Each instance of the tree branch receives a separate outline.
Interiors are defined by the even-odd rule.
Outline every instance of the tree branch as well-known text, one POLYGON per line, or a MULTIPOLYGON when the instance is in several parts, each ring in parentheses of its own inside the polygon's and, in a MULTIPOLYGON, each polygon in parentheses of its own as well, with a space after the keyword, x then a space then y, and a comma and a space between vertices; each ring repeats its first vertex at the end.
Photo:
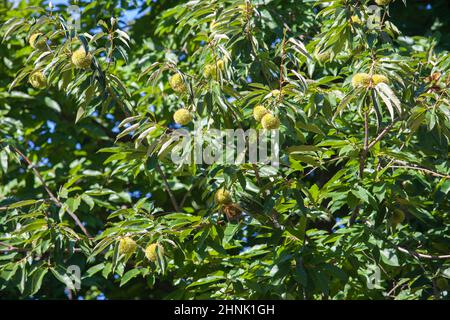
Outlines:
POLYGON ((360 205, 357 205, 354 209, 351 215, 349 220, 349 224, 350 226, 354 224, 356 221, 357 216, 358 218, 360 205))
POLYGON ((396 119, 384 129, 383 130, 368 146, 368 150, 370 149, 386 135, 393 127, 396 123, 398 119, 396 119))
POLYGON ((447 175, 432 171, 432 170, 416 166, 407 164, 405 164, 402 162, 394 160, 394 163, 399 163, 402 165, 393 165, 390 167, 395 168, 401 168, 415 170, 421 171, 429 174, 433 176, 440 177, 447 179, 450 179, 450 175, 447 175))
POLYGON ((362 179, 364 174, 365 160, 366 162, 367 155, 369 148, 368 144, 369 136, 369 124, 368 115, 368 111, 367 109, 364 113, 364 146, 362 151, 361 149, 360 158, 360 165, 359 169, 360 179, 362 179))
POLYGON ((260 187, 262 186, 262 182, 260 177, 259 170, 256 164, 252 164, 253 170, 254 171, 257 183, 260 187))
POLYGON ((407 283, 398 282, 387 294, 387 296, 391 296, 395 291, 397 288, 403 285, 403 286, 407 283))
MULTIPOLYGON (((61 202, 53 193, 49 188, 46 183, 44 179, 40 173, 35 166, 28 157, 27 157, 19 150, 16 147, 12 146, 13 150, 25 161, 32 170, 35 176, 36 176, 43 186, 50 198, 54 203, 54 204, 60 208, 64 205, 61 202)), ((69 214, 85 235, 89 238, 91 238, 91 236, 78 218, 73 212, 71 212, 69 208, 65 208, 69 214)))
POLYGON ((158 161, 156 164, 156 169, 162 178, 164 183, 165 188, 168 193, 174 208, 177 212, 180 212, 180 209, 177 202, 175 197, 171 189, 167 180, 167 178, 162 170, 160 165, 158 161))
POLYGON ((279 94, 278 101, 281 101, 282 99, 282 91, 284 80, 284 63, 286 56, 286 34, 287 30, 285 28, 283 31, 283 37, 281 45, 282 46, 281 51, 281 57, 280 68, 279 73, 280 71, 279 84, 279 88, 280 92, 279 94))
POLYGON ((0 252, 7 252, 14 251, 23 252, 27 252, 27 250, 19 248, 16 247, 3 242, 0 242, 0 246, 5 247, 5 249, 0 249, 0 252))
POLYGON ((442 259, 450 259, 450 255, 437 255, 439 256, 433 255, 419 253, 399 246, 397 246, 397 249, 402 252, 409 254, 419 259, 421 258, 426 259, 431 259, 435 260, 442 259))

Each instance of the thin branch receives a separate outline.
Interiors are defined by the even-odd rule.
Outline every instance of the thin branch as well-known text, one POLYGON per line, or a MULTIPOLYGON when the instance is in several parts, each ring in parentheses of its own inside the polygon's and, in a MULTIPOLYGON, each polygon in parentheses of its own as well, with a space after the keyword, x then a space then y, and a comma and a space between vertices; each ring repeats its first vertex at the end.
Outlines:
POLYGON ((368 115, 368 111, 365 112, 364 121, 364 131, 365 135, 364 140, 364 150, 366 151, 368 150, 369 130, 369 124, 368 115))
POLYGON ((387 296, 391 296, 395 291, 397 288, 403 285, 403 286, 407 283, 403 283, 399 281, 387 294, 387 296))
POLYGON ((182 199, 182 201, 180 203, 180 207, 183 207, 188 197, 191 195, 193 185, 188 191, 189 192, 186 192, 182 199))
POLYGON ((444 259, 450 259, 450 255, 432 255, 419 253, 399 246, 397 246, 397 249, 402 252, 409 254, 419 259, 421 258, 426 259, 431 259, 435 260, 444 259))
POLYGON ((350 215, 349 224, 350 226, 354 224, 356 221, 357 216, 358 218, 359 213, 360 205, 357 205, 354 209, 351 216, 350 215))
POLYGON ((450 175, 447 175, 432 171, 432 170, 420 167, 407 164, 403 164, 402 162, 394 160, 394 163, 399 163, 403 165, 393 165, 390 167, 395 168, 401 168, 414 170, 421 171, 425 173, 427 173, 433 176, 445 178, 443 179, 450 179, 450 175))
MULTIPOLYGON (((369 112, 367 109, 364 113, 364 145, 363 150, 361 150, 360 156, 359 175, 361 180, 363 179, 364 173, 365 163, 366 161, 369 148, 369 112)), ((353 225, 355 222, 359 214, 360 205, 357 205, 354 209, 350 217, 349 221, 349 225, 353 225)))
POLYGON ((192 182, 190 187, 189 189, 184 195, 180 203, 179 202, 179 207, 182 208, 183 208, 185 203, 187 200, 190 195, 191 197, 192 192, 197 185, 197 182, 192 182))
POLYGON ((256 164, 252 164, 256 179, 259 186, 262 186, 262 182, 260 177, 259 170, 256 164))
POLYGON ((279 214, 277 210, 273 209, 271 214, 270 219, 271 219, 273 224, 276 229, 281 229, 281 225, 279 221, 279 214))
POLYGON ((283 31, 283 37, 281 45, 281 57, 280 68, 279 73, 280 71, 279 84, 279 94, 278 101, 280 101, 282 100, 282 96, 284 79, 284 66, 286 55, 286 34, 287 30, 285 28, 283 31))
POLYGON ((444 255, 434 255, 419 253, 415 251, 407 249, 394 243, 386 237, 384 233, 377 231, 374 229, 372 227, 368 222, 365 222, 365 225, 370 228, 371 232, 377 235, 383 240, 390 244, 393 247, 402 252, 410 255, 420 260, 421 258, 426 259, 431 259, 435 260, 444 259, 450 259, 450 254, 444 255))
POLYGON ((60 204, 60 202, 55 196, 49 188, 45 182, 45 181, 40 173, 36 168, 29 158, 25 156, 22 152, 15 147, 13 147, 13 149, 17 154, 21 156, 23 160, 27 163, 41 183, 53 202, 60 204))
POLYGON ((177 212, 180 212, 180 209, 177 202, 175 197, 169 185, 167 178, 162 170, 160 165, 158 161, 157 163, 156 165, 156 169, 162 178, 164 183, 165 188, 168 193, 174 208, 177 212))
POLYGON ((191 195, 193 190, 196 186, 197 183, 195 182, 194 181, 191 185, 191 186, 188 191, 187 191, 183 197, 181 203, 180 201, 179 207, 182 208, 190 195, 191 195))
POLYGON ((368 150, 370 149, 386 135, 393 127, 396 123, 398 121, 394 120, 393 122, 386 127, 385 128, 368 146, 368 150))
POLYGON ((0 252, 7 252, 14 251, 23 252, 27 252, 27 250, 19 248, 16 247, 3 242, 0 242, 0 246, 5 247, 4 249, 0 249, 0 252))
POLYGON ((318 166, 316 167, 315 167, 311 169, 305 174, 304 173, 304 177, 307 177, 311 174, 318 169, 319 169, 319 166, 318 166))
MULTIPOLYGON (((43 186, 45 190, 50 197, 50 198, 55 204, 57 206, 61 208, 63 205, 61 202, 53 193, 49 188, 46 183, 44 179, 40 173, 35 166, 28 157, 27 157, 19 150, 16 147, 12 146, 13 150, 27 163, 32 170, 35 176, 36 176, 43 186)), ((89 233, 75 214, 68 208, 66 208, 66 209, 69 214, 85 235, 89 238, 91 238, 91 235, 89 233)))
POLYGON ((364 146, 362 151, 361 149, 360 158, 360 165, 359 170, 361 180, 363 178, 365 163, 367 156, 367 155, 369 148, 368 139, 369 141, 369 126, 368 111, 367 109, 364 113, 364 146))

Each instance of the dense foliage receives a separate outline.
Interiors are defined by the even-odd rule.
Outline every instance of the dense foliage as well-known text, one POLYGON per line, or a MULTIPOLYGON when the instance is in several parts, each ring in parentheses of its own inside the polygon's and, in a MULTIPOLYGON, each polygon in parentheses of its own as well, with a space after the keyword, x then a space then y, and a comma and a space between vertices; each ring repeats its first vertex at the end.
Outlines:
POLYGON ((448 2, 360 0, 301 0, 74 1, 81 9, 79 30, 70 22, 67 4, 32 1, 0 2, 0 54, 0 298, 102 298, 335 299, 447 299, 450 274, 450 165, 448 161, 450 132, 450 56, 448 52, 448 2), (217 129, 280 128, 280 168, 260 164, 174 164, 169 153, 178 143, 173 134, 180 124, 192 132, 194 123, 217 129), (81 289, 67 277, 67 268, 75 265, 81 268, 81 289), (380 19, 374 19, 374 3, 379 3, 380 19))

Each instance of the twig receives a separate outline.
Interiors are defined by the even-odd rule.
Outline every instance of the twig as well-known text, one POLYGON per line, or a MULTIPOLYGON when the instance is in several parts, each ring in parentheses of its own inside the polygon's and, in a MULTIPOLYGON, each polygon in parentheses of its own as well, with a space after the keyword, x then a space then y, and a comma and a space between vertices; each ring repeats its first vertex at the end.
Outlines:
POLYGON ((368 146, 368 150, 370 149, 386 135, 393 127, 396 123, 396 120, 393 121, 393 122, 386 127, 385 128, 368 146))
POLYGON ((350 226, 354 224, 359 214, 359 211, 360 205, 357 205, 354 209, 351 216, 350 215, 349 224, 350 226))
POLYGON ((185 202, 190 195, 192 190, 192 186, 188 191, 189 192, 186 192, 182 199, 182 201, 180 203, 180 207, 183 207, 185 203, 185 202))
POLYGON ((262 186, 261 178, 260 177, 259 170, 256 164, 252 164, 256 179, 259 186, 262 186))
POLYGON ((305 177, 307 177, 319 168, 319 166, 315 167, 309 170, 304 176, 305 177))
POLYGON ((284 80, 284 64, 286 56, 286 34, 287 30, 285 28, 283 31, 283 37, 281 45, 282 46, 281 51, 281 59, 280 66, 279 89, 279 94, 278 101, 281 101, 282 99, 282 92, 284 80))
POLYGON ((368 115, 368 111, 367 109, 364 113, 364 146, 362 151, 361 149, 360 158, 360 168, 359 166, 360 179, 362 179, 363 178, 365 163, 367 156, 367 155, 369 148, 368 139, 369 141, 369 124, 368 115))
POLYGON ((4 249, 0 249, 0 252, 19 251, 22 252, 27 252, 27 250, 19 248, 16 247, 3 242, 0 242, 0 246, 2 246, 6 248, 4 249))
POLYGON ((13 147, 13 150, 22 157, 24 161, 28 164, 36 176, 42 184, 44 188, 50 197, 51 200, 56 203, 60 203, 59 201, 48 187, 45 182, 45 181, 40 173, 36 168, 29 158, 25 156, 22 152, 15 147, 13 147))
MULTIPOLYGON (((43 186, 45 190, 50 197, 50 198, 55 204, 57 206, 61 208, 63 205, 60 201, 53 193, 49 188, 46 183, 39 171, 36 168, 29 158, 27 157, 19 150, 16 147, 12 146, 13 150, 27 163, 43 186)), ((75 214, 68 208, 66 208, 66 209, 69 214, 85 235, 89 238, 91 238, 91 235, 89 233, 75 214)))
POLYGON ((364 140, 364 150, 368 151, 368 147, 369 143, 368 144, 369 136, 369 124, 368 115, 368 111, 365 112, 364 121, 364 131, 365 135, 364 140))
MULTIPOLYGON (((432 171, 432 170, 416 166, 405 164, 401 164, 403 165, 393 165, 390 167, 395 168, 401 168, 415 170, 421 171, 437 177, 441 177, 445 179, 450 179, 450 175, 447 175, 432 171)), ((396 161, 394 159, 394 163, 400 163, 402 162, 396 161)))
POLYGON ((402 285, 403 285, 407 284, 403 282, 403 283, 399 281, 387 294, 387 296, 391 296, 392 294, 393 293, 394 293, 396 289, 402 285))
POLYGON ((273 224, 275 228, 280 229, 281 229, 281 225, 279 221, 279 214, 277 210, 273 209, 271 215, 271 219, 273 224))
POLYGON ((163 180, 165 187, 165 188, 168 193, 174 208, 177 212, 180 212, 180 209, 177 202, 175 197, 171 189, 170 188, 167 178, 161 168, 160 164, 157 161, 156 168, 156 169, 161 176, 163 180))
POLYGON ((184 205, 187 199, 191 194, 193 190, 196 185, 196 183, 192 183, 190 188, 189 189, 185 194, 182 199, 182 200, 179 205, 179 206, 181 209, 184 205))
POLYGON ((442 259, 450 259, 450 255, 432 255, 419 253, 399 246, 397 246, 397 249, 402 252, 409 254, 419 259, 421 258, 426 259, 431 259, 435 260, 442 259))
POLYGON ((444 255, 434 255, 418 253, 418 252, 404 248, 404 247, 397 245, 387 238, 386 239, 383 233, 376 231, 366 222, 366 226, 370 228, 370 231, 379 236, 393 247, 394 247, 398 250, 404 253, 406 253, 420 260, 420 258, 427 259, 439 260, 440 259, 450 259, 450 254, 444 255))

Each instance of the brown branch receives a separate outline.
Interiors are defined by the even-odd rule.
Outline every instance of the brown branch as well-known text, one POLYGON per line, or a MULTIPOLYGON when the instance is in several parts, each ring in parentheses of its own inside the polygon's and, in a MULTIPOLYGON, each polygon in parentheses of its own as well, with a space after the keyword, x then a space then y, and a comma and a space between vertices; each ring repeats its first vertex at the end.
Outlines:
POLYGON ((394 160, 394 163, 399 163, 403 165, 393 165, 390 167, 395 168, 401 168, 414 170, 421 171, 425 173, 427 173, 433 176, 445 178, 443 179, 450 179, 450 175, 447 175, 432 171, 432 170, 416 166, 407 164, 402 163, 404 162, 394 160))
POLYGON ((418 259, 431 259, 435 260, 444 259, 450 259, 450 254, 444 255, 434 255, 419 253, 415 251, 407 249, 401 246, 397 245, 387 238, 385 238, 385 234, 374 229, 366 222, 365 221, 365 225, 369 227, 372 232, 377 235, 392 246, 393 247, 394 247, 401 252, 408 254, 418 259))
MULTIPOLYGON (((49 188, 46 183, 44 179, 40 173, 36 168, 29 158, 25 156, 22 152, 15 147, 13 146, 13 150, 25 161, 32 170, 35 176, 36 176, 43 186, 45 190, 50 197, 50 198, 54 203, 57 206, 61 208, 63 205, 61 202, 53 193, 49 188)), ((91 239, 91 235, 89 233, 75 214, 68 209, 70 208, 66 208, 66 209, 68 213, 86 236, 91 239)))
MULTIPOLYGON (((401 252, 408 254, 418 259, 418 260, 423 259, 437 260, 444 259, 450 259, 450 254, 444 255, 434 255, 419 253, 415 251, 407 249, 401 246, 397 245, 390 240, 386 238, 384 234, 380 232, 375 231, 374 229, 370 228, 373 233, 379 236, 393 247, 394 247, 401 252)), ((370 227, 370 226, 366 221, 366 225, 370 227)))
POLYGON ((129 118, 130 114, 126 108, 126 106, 118 97, 114 92, 111 87, 107 84, 106 87, 106 89, 108 92, 112 97, 119 105, 127 118, 128 116, 129 118))
POLYGON ((399 246, 397 246, 397 249, 402 252, 409 254, 419 259, 421 258, 426 259, 431 259, 435 260, 442 259, 450 259, 450 255, 437 255, 439 256, 434 255, 424 254, 413 251, 399 246))
POLYGON ((273 209, 270 217, 275 228, 277 229, 281 229, 281 225, 279 221, 279 214, 277 210, 273 209))
POLYGON ((13 150, 22 157, 23 160, 27 163, 34 173, 35 175, 39 180, 50 197, 50 199, 54 202, 59 204, 60 202, 48 187, 39 171, 37 170, 35 166, 28 157, 27 157, 19 150, 15 147, 13 147, 13 150))
POLYGON ((395 291, 398 287, 406 285, 406 283, 398 282, 387 294, 387 296, 391 296, 395 291))
MULTIPOLYGON (((367 156, 369 149, 369 119, 368 115, 369 111, 367 109, 364 113, 364 146, 360 154, 359 175, 361 180, 363 179, 364 173, 365 164, 367 157, 367 156)), ((349 221, 349 225, 353 225, 358 217, 359 213, 360 206, 358 204, 354 209, 351 216, 350 217, 349 221)))
POLYGON ((285 28, 283 31, 283 37, 281 45, 282 46, 281 51, 281 58, 280 67, 279 88, 280 92, 279 93, 278 101, 281 101, 282 99, 282 92, 284 80, 284 64, 286 56, 286 34, 287 30, 285 28))
POLYGON ((174 208, 177 212, 181 212, 175 197, 169 185, 167 178, 162 170, 160 165, 158 161, 157 163, 156 165, 156 169, 160 175, 163 180, 165 188, 168 193, 174 208))
POLYGON ((393 127, 396 124, 396 120, 395 120, 390 124, 368 145, 368 150, 370 149, 386 135, 393 127))
POLYGON ((180 207, 183 207, 187 199, 190 195, 192 191, 192 187, 187 191, 189 192, 186 192, 182 199, 182 201, 180 203, 180 207))
POLYGON ((196 185, 196 183, 192 183, 190 188, 189 189, 185 194, 182 199, 182 200, 179 205, 180 208, 182 208, 190 195, 191 195, 193 190, 196 185))
POLYGON ((369 136, 369 126, 368 111, 365 112, 364 121, 364 131, 365 135, 364 140, 364 150, 368 151, 368 147, 369 143, 368 144, 369 136))
POLYGON ((252 164, 256 179, 259 186, 262 186, 262 182, 260 177, 259 170, 256 164, 252 164))
POLYGON ((367 109, 364 113, 364 146, 360 154, 360 161, 359 172, 361 180, 363 178, 365 163, 367 156, 367 155, 369 148, 368 139, 369 141, 369 126, 368 111, 367 109))
POLYGON ((357 205, 354 209, 351 216, 350 217, 349 221, 349 225, 353 225, 355 223, 357 216, 358 218, 360 205, 357 205))
POLYGON ((16 247, 3 242, 0 242, 0 246, 2 246, 6 248, 4 249, 0 249, 0 252, 19 251, 22 252, 27 252, 27 250, 19 248, 16 247))

